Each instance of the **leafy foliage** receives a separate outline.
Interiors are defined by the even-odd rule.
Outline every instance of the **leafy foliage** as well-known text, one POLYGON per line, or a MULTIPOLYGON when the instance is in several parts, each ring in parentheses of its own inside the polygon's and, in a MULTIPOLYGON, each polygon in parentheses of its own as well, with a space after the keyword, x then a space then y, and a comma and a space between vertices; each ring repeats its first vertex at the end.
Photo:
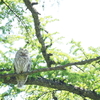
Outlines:
MULTIPOLYGON (((25 11, 26 8, 22 0, 5 0, 4 2, 0 2, 1 7, 0 12, 0 40, 0 44, 2 49, 0 51, 0 71, 1 69, 0 74, 4 74, 13 73, 13 61, 15 53, 20 47, 23 47, 28 49, 30 53, 32 61, 32 70, 43 68, 47 68, 46 62, 41 52, 41 45, 38 40, 35 34, 35 32, 33 20, 31 16, 30 17, 30 13, 25 11), (23 40, 25 42, 23 43, 20 45, 23 40)), ((94 62, 91 64, 80 65, 76 66, 77 65, 66 67, 65 70, 54 71, 38 73, 30 75, 29 78, 32 77, 39 78, 37 77, 42 77, 56 81, 63 81, 67 83, 67 84, 71 84, 85 89, 94 90, 99 94, 100 94, 100 76, 99 74, 100 68, 99 60, 98 62, 94 62)), ((53 55, 49 58, 55 62, 55 64, 52 64, 52 68, 53 67, 60 65, 64 65, 68 63, 73 62, 79 61, 87 59, 94 58, 100 55, 100 47, 97 48, 89 47, 87 52, 82 47, 80 42, 76 42, 73 40, 67 44, 71 46, 69 53, 65 53, 60 50, 56 49, 53 44, 58 41, 56 40, 55 39, 57 33, 50 33, 46 31, 44 31, 47 24, 51 22, 57 21, 57 19, 54 19, 50 16, 46 16, 44 17, 40 17, 41 25, 41 30, 42 36, 45 42, 45 45, 48 46, 47 51, 48 54, 52 54, 53 55)), ((58 90, 40 86, 36 85, 27 85, 21 89, 19 89, 15 86, 12 84, 8 85, 3 83, 3 79, 0 79, 0 84, 2 88, 4 88, 8 87, 7 91, 0 93, 0 99, 6 100, 9 96, 10 100, 12 97, 16 97, 21 93, 22 93, 24 90, 27 95, 27 100, 33 100, 31 99, 38 100, 50 100, 56 97, 60 100, 80 100, 84 99, 82 97, 67 91, 58 90)), ((67 50, 67 45, 63 48, 67 50)), ((89 97, 88 100, 90 100, 89 97)))

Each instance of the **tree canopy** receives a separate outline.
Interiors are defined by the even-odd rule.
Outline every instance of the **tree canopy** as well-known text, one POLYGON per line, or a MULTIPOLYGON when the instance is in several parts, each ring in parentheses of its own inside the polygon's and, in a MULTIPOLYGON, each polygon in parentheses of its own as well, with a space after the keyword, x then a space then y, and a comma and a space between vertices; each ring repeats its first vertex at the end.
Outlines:
MULTIPOLYGON (((57 36, 58 34, 57 32, 51 33, 47 30, 46 31, 46 27, 49 23, 53 23, 59 19, 55 19, 51 16, 46 16, 42 17, 42 14, 36 9, 32 5, 30 0, 1 0, 0 3, 0 58, 0 85, 1 89, 0 96, 0 100, 12 100, 12 98, 16 98, 19 95, 24 92, 25 96, 21 98, 27 100, 93 100, 100 100, 100 64, 99 66, 100 60, 100 47, 97 48, 89 47, 87 53, 85 50, 81 45, 81 42, 77 42, 73 40, 69 41, 63 49, 65 49, 66 50, 68 45, 70 45, 70 48, 68 53, 56 48, 56 44, 63 45, 58 41, 62 42, 62 38, 57 36), (15 85, 17 84, 15 76, 20 75, 15 73, 14 74, 13 62, 15 55, 16 51, 20 48, 18 47, 26 48, 30 53, 32 65, 31 68, 31 72, 20 73, 23 74, 29 75, 29 77, 25 85, 23 88, 19 88, 15 85), (6 89, 5 91, 3 90, 6 89)), ((36 2, 43 2, 42 7, 42 9, 45 5, 45 0, 36 0, 36 2)), ((59 3, 61 1, 59 0, 54 0, 53 4, 55 2, 59 3)))

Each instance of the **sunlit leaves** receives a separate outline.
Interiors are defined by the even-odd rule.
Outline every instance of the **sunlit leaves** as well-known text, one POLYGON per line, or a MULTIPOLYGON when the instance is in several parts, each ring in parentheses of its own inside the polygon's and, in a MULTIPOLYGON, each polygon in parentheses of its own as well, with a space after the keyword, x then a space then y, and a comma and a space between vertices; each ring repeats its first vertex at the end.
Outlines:
POLYGON ((40 18, 40 20, 42 23, 42 25, 43 27, 50 23, 56 21, 60 21, 57 19, 55 19, 51 16, 45 16, 44 18, 40 18))
MULTIPOLYGON (((0 48, 0 70, 4 70, 0 72, 0 74, 14 73, 13 72, 14 68, 13 67, 13 60, 15 53, 19 48, 18 46, 22 44, 21 48, 22 47, 24 47, 28 49, 30 53, 32 64, 32 70, 44 68, 48 68, 45 60, 41 52, 41 45, 37 39, 35 33, 34 25, 34 21, 31 15, 24 10, 26 8, 22 0, 14 0, 16 1, 10 0, 5 0, 5 1, 7 5, 3 4, 1 4, 0 15, 0 31, 0 45, 3 45, 4 49, 2 50, 0 48), (24 40, 25 44, 22 43, 22 41, 19 43, 20 40, 24 40), (16 47, 14 47, 14 44, 18 42, 19 44, 16 44, 16 47), (8 69, 12 69, 10 71, 6 70, 8 69)), ((53 33, 47 32, 49 31, 44 28, 50 23, 56 21, 58 21, 58 19, 54 19, 54 18, 50 16, 47 16, 43 17, 39 17, 40 19, 41 25, 40 23, 41 34, 43 38, 44 41, 47 54, 51 54, 50 59, 56 63, 51 66, 54 67, 67 64, 73 62, 94 58, 100 55, 100 50, 99 46, 98 48, 89 47, 89 50, 87 51, 82 47, 81 42, 77 42, 73 40, 69 43, 70 47, 70 53, 65 53, 60 50, 56 48, 58 46, 56 44, 54 47, 54 43, 59 43, 58 47, 59 46, 63 45, 58 42, 58 41, 62 39, 63 38, 57 36, 58 32, 53 33)), ((72 84, 81 88, 92 90, 96 90, 99 94, 100 92, 100 74, 99 76, 100 70, 100 61, 96 62, 94 62, 90 64, 69 66, 64 69, 55 71, 46 72, 36 73, 32 75, 29 75, 29 79, 31 77, 39 78, 37 77, 42 77, 53 80, 54 81, 59 81, 64 82, 67 84, 72 84)), ((25 90, 27 95, 28 93, 28 100, 32 100, 32 99, 36 100, 38 99, 43 100, 41 99, 47 100, 49 97, 49 99, 53 99, 52 94, 53 91, 56 91, 54 96, 57 96, 59 100, 76 100, 74 99, 79 100, 83 99, 81 97, 69 92, 61 91, 56 90, 39 86, 33 85, 29 85, 22 89, 19 89, 15 86, 11 84, 8 90, 1 95, 2 99, 5 96, 18 96, 16 95, 25 90)), ((3 81, 4 80, 0 80, 1 81, 0 86, 3 81)), ((65 49, 67 46, 63 48, 65 49)), ((38 1, 40 0, 35 0, 38 1)))

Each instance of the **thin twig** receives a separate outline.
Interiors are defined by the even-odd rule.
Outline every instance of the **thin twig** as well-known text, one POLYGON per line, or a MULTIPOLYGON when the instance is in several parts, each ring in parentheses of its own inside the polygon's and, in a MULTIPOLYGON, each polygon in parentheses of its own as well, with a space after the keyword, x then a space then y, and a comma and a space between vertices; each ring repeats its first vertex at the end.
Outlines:
POLYGON ((11 69, 0 69, 0 71, 11 71, 11 69))
POLYGON ((21 22, 25 29, 27 33, 29 33, 26 27, 24 22, 22 20, 12 9, 7 3, 2 0, 5 5, 9 8, 11 12, 13 12, 14 15, 18 18, 19 22, 21 22))

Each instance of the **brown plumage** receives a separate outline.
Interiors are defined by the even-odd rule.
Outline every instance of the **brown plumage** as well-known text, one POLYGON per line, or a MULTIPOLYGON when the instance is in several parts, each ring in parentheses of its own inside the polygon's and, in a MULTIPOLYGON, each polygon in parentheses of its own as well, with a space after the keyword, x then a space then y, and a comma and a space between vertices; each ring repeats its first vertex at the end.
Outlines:
MULTIPOLYGON (((17 73, 17 74, 30 71, 31 65, 30 58, 27 50, 25 49, 19 49, 16 54, 15 57, 14 61, 14 65, 15 73, 17 73)), ((18 87, 22 87, 25 83, 27 81, 28 75, 20 75, 16 76, 16 78, 18 87)))

